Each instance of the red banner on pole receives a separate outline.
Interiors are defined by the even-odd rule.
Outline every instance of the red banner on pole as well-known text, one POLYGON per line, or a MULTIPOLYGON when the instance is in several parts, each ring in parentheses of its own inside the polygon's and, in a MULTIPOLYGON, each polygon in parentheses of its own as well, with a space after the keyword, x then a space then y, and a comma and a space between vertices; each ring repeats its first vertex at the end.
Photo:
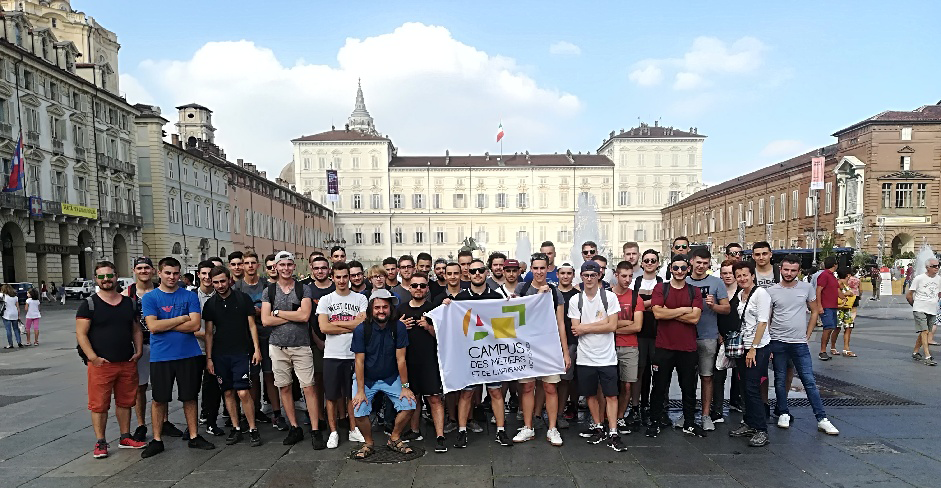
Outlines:
POLYGON ((824 189, 824 167, 825 157, 814 157, 812 160, 812 178, 810 188, 812 190, 819 190, 824 189))

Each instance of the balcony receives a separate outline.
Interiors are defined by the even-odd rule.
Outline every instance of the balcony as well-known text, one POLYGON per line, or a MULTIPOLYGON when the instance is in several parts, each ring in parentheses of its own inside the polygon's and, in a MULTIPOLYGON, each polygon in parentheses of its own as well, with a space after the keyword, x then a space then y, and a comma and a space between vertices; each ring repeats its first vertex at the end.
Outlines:
POLYGON ((103 221, 107 221, 113 224, 121 224, 131 226, 142 227, 142 217, 125 213, 110 211, 99 211, 103 221))
POLYGON ((0 193, 0 208, 16 210, 27 210, 27 197, 10 193, 0 193))
POLYGON ((11 124, 5 123, 0 122, 0 138, 6 139, 13 140, 13 133, 11 124))
POLYGON ((26 144, 34 147, 38 147, 40 143, 40 136, 39 132, 30 130, 26 134, 26 144))
POLYGON ((86 151, 84 148, 80 147, 75 147, 75 157, 77 160, 86 161, 86 151))
POLYGON ((55 215, 62 215, 62 207, 60 202, 54 201, 50 201, 42 200, 42 209, 44 213, 55 215))
POLYGON ((97 159, 98 165, 109 169, 126 173, 129 175, 134 176, 136 172, 136 169, 134 165, 130 163, 121 161, 111 156, 102 153, 98 153, 98 157, 97 159))
POLYGON ((53 153, 59 155, 64 154, 64 144, 62 140, 53 137, 52 142, 53 153))

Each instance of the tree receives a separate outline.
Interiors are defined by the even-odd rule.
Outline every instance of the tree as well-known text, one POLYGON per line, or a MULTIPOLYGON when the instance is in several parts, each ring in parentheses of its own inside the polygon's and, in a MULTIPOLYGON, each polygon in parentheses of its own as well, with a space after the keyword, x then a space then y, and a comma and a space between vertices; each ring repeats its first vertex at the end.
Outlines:
POLYGON ((853 259, 852 266, 857 269, 863 270, 874 264, 876 260, 875 256, 864 251, 859 251, 853 255, 853 259))

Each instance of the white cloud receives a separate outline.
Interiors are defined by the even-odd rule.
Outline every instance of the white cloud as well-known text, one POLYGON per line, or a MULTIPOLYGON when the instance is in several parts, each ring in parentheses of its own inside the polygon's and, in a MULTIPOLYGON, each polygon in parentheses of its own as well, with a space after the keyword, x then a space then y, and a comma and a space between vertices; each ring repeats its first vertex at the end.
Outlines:
POLYGON ((133 76, 125 73, 119 75, 120 90, 131 103, 155 104, 156 100, 146 88, 133 76))
POLYGON ((629 74, 629 79, 641 86, 653 86, 658 84, 662 81, 663 75, 662 69, 654 64, 650 64, 643 67, 638 67, 629 74))
POLYGON ((690 90, 702 87, 705 83, 705 81, 700 74, 688 72, 681 72, 676 74, 675 81, 673 87, 677 90, 690 90))
POLYGON ((541 86, 510 58, 489 54, 454 39, 446 28, 408 22, 389 33, 363 39, 349 38, 338 51, 336 66, 298 61, 291 65, 282 64, 273 51, 247 40, 207 43, 186 60, 151 60, 142 62, 134 76, 122 76, 132 87, 137 80, 147 89, 133 92, 145 96, 149 91, 162 106, 166 118, 175 120, 172 107, 193 101, 213 109, 218 142, 232 159, 243 158, 274 175, 291 158, 291 138, 329 130, 332 124, 342 128, 353 108, 357 78, 361 78, 368 108, 379 130, 390 135, 402 154, 443 154, 447 148, 454 154, 495 150, 494 133, 501 118, 508 136, 503 140, 510 150, 559 151, 558 141, 577 124, 574 117, 583 107, 577 96, 541 86))
POLYGON ((694 39, 690 49, 680 57, 672 58, 648 59, 636 63, 628 78, 641 86, 651 86, 659 83, 664 71, 676 72, 673 88, 677 90, 687 90, 701 88, 708 85, 711 77, 753 73, 762 66, 764 53, 768 48, 759 40, 752 37, 743 37, 729 44, 717 38, 704 36, 694 39))
POLYGON ((802 154, 810 149, 809 145, 799 140, 787 139, 770 141, 761 151, 759 155, 763 158, 777 159, 790 158, 802 154))
POLYGON ((550 45, 549 50, 551 54, 556 55, 569 55, 576 56, 581 54, 581 48, 575 44, 565 41, 559 41, 550 45))

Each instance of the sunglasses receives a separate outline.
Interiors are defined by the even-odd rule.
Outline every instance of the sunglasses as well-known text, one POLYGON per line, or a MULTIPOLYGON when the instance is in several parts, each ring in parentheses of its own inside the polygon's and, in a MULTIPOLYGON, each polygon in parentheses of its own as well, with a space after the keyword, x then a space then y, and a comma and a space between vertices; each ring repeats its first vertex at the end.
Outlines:
POLYGON ((644 259, 643 262, 645 264, 656 264, 660 261, 657 259, 644 259))
POLYGON ((582 253, 584 255, 592 255, 596 254, 596 250, 583 250, 582 253))
POLYGON ((742 252, 740 251, 732 251, 725 253, 729 256, 741 256, 742 252))
POLYGON ((688 266, 684 265, 680 266, 673 265, 672 268, 673 271, 686 271, 688 270, 688 266))
POLYGON ((674 249, 686 249, 690 246, 688 245, 674 245, 674 249))
POLYGON ((97 279, 102 280, 108 278, 108 279, 116 277, 115 276, 115 274, 111 273, 109 274, 100 274, 96 275, 97 277, 97 279))
POLYGON ((411 269, 415 267, 412 265, 401 265, 400 264, 399 269, 411 269))
POLYGON ((267 269, 270 270, 274 269, 274 266, 272 265, 270 266, 266 266, 267 269))
POLYGON ((483 274, 487 272, 486 268, 473 268, 468 270, 469 275, 470 274, 483 274))
POLYGON ((930 265, 926 267, 929 268, 936 269, 940 267, 941 267, 941 265, 930 265))
POLYGON ((409 286, 413 289, 424 289, 428 287, 428 283, 413 283, 409 286))

